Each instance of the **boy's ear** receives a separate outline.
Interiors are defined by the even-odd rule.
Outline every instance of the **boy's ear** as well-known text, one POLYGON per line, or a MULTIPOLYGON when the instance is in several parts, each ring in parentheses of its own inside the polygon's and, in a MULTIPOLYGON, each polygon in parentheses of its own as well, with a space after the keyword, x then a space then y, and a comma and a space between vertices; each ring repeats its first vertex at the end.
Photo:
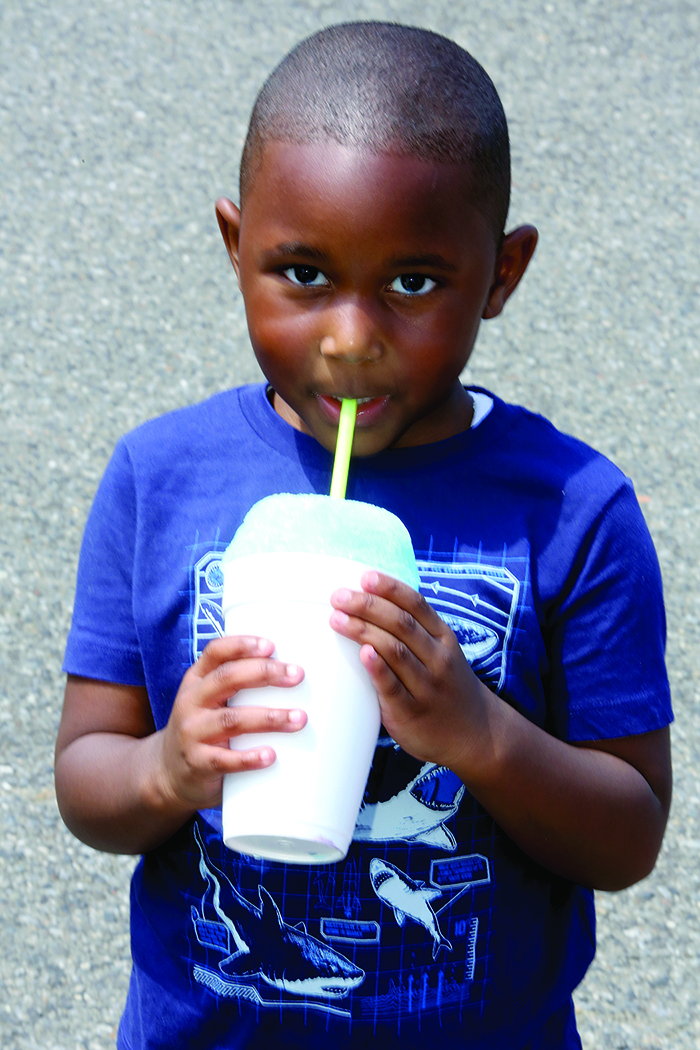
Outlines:
POLYGON ((216 213, 219 226, 227 251, 240 282, 239 253, 239 242, 241 215, 239 208, 230 200, 226 198, 220 198, 216 203, 216 213))
POLYGON ((484 320, 500 315, 507 300, 512 294, 523 276, 537 245, 538 233, 534 226, 524 225, 505 235, 494 268, 494 279, 483 315, 484 320))

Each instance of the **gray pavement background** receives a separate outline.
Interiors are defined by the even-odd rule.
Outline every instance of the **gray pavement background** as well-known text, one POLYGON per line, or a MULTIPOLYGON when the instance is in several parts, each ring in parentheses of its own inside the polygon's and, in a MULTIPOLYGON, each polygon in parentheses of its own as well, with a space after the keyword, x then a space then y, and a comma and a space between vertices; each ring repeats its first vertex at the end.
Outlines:
POLYGON ((513 222, 532 221, 542 236, 532 269, 502 318, 485 324, 468 377, 535 409, 612 456, 632 476, 658 547, 668 597, 670 669, 678 718, 673 732, 677 791, 665 847, 654 875, 624 894, 599 894, 599 957, 576 997, 585 1048, 694 1050, 700 1043, 697 1003, 700 946, 698 748, 700 710, 699 353, 699 327, 700 13, 696 0, 551 0, 328 2, 317 0, 92 0, 4 0, 0 10, 0 515, 0 910, 0 1046, 5 1050, 107 1050, 112 1046, 128 978, 128 887, 131 859, 97 854, 71 838, 59 820, 52 787, 52 750, 62 694, 61 656, 69 621, 78 545, 92 494, 117 436, 140 420, 257 376, 234 283, 217 231, 212 201, 223 192, 235 197, 238 156, 252 100, 265 74, 294 42, 324 24, 367 16, 424 25, 456 38, 484 63, 502 94, 511 127, 514 166, 513 222))

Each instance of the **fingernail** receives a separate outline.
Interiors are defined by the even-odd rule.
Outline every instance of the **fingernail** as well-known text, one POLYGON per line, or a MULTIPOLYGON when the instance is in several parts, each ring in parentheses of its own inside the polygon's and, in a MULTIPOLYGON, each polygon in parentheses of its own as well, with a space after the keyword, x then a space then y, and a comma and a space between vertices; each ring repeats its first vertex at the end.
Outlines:
POLYGON ((299 672, 299 665, 291 664, 287 664, 285 667, 285 675, 290 678, 297 677, 299 672))
POLYGON ((260 762, 266 765, 271 764, 274 758, 274 752, 268 748, 264 748, 259 753, 259 758, 260 762))
POLYGON ((336 610, 335 609, 330 618, 330 623, 332 627, 341 628, 345 626, 349 621, 349 617, 346 613, 336 610))
POLYGON ((364 581, 366 586, 373 588, 377 586, 379 581, 379 575, 375 572, 371 571, 366 573, 364 577, 364 581))
POLYGON ((288 719, 289 723, 293 725, 300 725, 303 719, 303 714, 301 710, 295 709, 288 712, 288 719))
POLYGON ((352 596, 352 592, 346 588, 340 588, 335 593, 336 600, 342 603, 350 601, 352 596))

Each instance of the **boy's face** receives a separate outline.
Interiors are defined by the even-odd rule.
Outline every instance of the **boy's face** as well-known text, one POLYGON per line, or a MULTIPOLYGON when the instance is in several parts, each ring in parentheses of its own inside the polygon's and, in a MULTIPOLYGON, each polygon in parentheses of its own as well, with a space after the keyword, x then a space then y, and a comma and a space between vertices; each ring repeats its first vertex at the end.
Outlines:
POLYGON ((330 141, 307 144, 268 142, 240 214, 231 201, 218 201, 216 213, 243 293, 251 341, 260 366, 275 391, 275 409, 296 428, 311 434, 330 451, 335 445, 342 397, 359 398, 353 453, 364 457, 388 448, 432 443, 469 428, 472 405, 458 379, 471 353, 482 317, 498 314, 534 251, 534 242, 517 276, 501 273, 504 251, 498 252, 488 222, 469 201, 462 167, 412 158, 353 150, 330 141))

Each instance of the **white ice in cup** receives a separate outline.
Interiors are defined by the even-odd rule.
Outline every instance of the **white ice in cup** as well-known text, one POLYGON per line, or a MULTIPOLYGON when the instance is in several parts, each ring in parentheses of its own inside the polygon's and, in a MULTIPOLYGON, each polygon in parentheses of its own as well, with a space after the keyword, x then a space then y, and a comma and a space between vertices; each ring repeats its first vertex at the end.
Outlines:
POLYGON ((329 625, 331 592, 342 586, 359 591, 362 574, 370 568, 386 573, 418 589, 419 579, 409 533, 396 515, 374 505, 318 495, 276 494, 253 505, 223 557, 223 610, 226 635, 259 635, 273 640, 277 659, 302 666, 306 677, 291 690, 272 687, 242 690, 228 701, 232 705, 303 709, 309 722, 299 732, 249 734, 231 739, 232 749, 273 746, 277 757, 270 767, 227 775, 224 779, 222 815, 224 843, 235 851, 266 859, 304 864, 332 863, 345 857, 350 844, 380 729, 380 705, 368 674, 360 661, 358 644, 337 634, 329 625))

